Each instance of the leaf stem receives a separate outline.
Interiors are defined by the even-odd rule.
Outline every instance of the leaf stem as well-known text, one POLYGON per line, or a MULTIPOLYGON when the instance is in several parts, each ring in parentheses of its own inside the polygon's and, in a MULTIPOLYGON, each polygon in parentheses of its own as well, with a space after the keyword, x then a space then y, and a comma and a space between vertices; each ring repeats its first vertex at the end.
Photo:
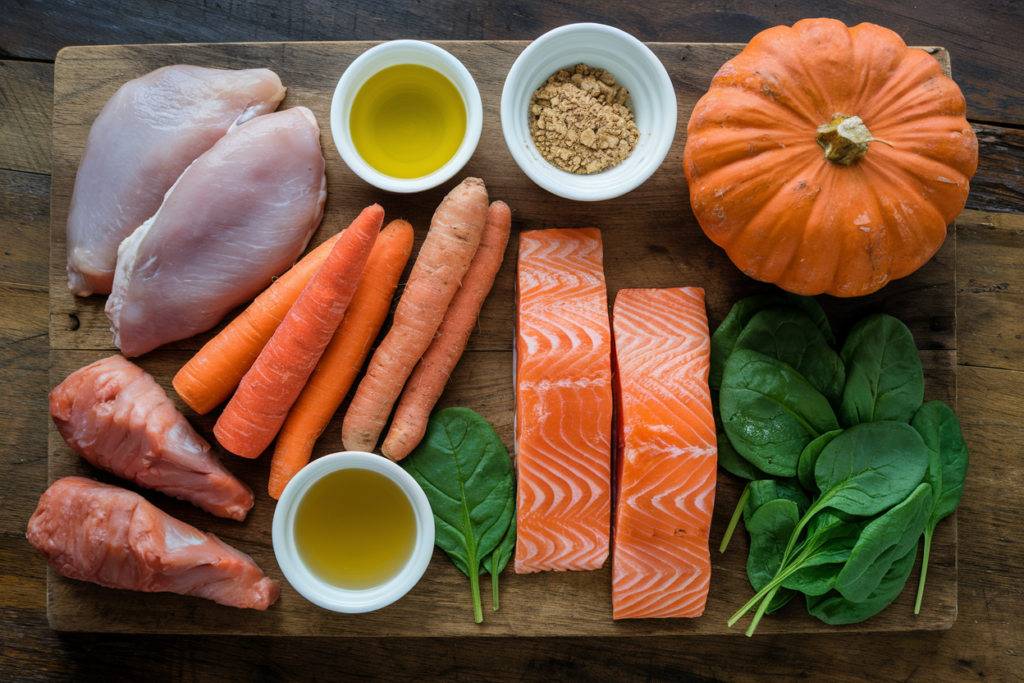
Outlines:
POLYGON ((924 545, 922 565, 914 612, 917 616, 920 612, 926 579, 931 541, 934 530, 934 526, 929 525, 925 530, 924 535, 924 545))
POLYGON ((475 563, 470 566, 471 572, 470 577, 471 585, 471 589, 474 611, 474 619, 476 623, 482 623, 483 619, 479 581, 479 565, 475 563))
POLYGON ((492 564, 491 581, 492 585, 493 607, 494 611, 499 611, 498 573, 496 570, 496 558, 492 554, 492 564))
POLYGON ((736 527, 741 516, 750 493, 750 483, 748 482, 743 491, 725 532, 720 548, 720 553, 724 553, 727 548, 736 527))

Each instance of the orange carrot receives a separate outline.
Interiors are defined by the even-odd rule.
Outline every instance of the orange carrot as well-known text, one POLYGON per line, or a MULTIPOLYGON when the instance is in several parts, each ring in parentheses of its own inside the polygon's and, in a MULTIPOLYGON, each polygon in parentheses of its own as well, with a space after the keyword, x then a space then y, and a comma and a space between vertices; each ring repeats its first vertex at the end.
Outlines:
POLYGON ((433 338, 455 293, 477 250, 486 220, 488 207, 486 187, 478 178, 467 178, 447 195, 434 214, 429 231, 418 255, 405 290, 396 309, 392 328, 376 351, 350 405, 343 423, 342 438, 346 450, 372 451, 407 379, 433 338))
POLYGON ((371 346, 386 319, 398 283, 412 250, 414 233, 411 225, 403 220, 394 220, 381 232, 370 254, 364 272, 342 322, 289 413, 278 435, 272 462, 268 489, 272 498, 278 499, 289 481, 308 463, 315 443, 348 392, 367 357, 371 346))
POLYGON ((238 389, 213 428, 216 438, 225 449, 242 457, 255 458, 271 443, 341 321, 354 293, 383 220, 383 208, 375 204, 362 212, 339 239, 323 264, 304 289, 239 385, 238 389))
POLYGON ((395 461, 403 459, 419 444, 425 433, 430 412, 440 397, 451 374, 461 357, 502 262, 509 237, 511 222, 510 208, 503 202, 498 201, 491 204, 480 244, 460 288, 453 298, 438 331, 405 386, 389 431, 382 448, 382 454, 395 461))
POLYGON ((324 262, 342 233, 338 233, 312 251, 266 289, 238 316, 215 337, 205 344, 202 348, 174 377, 173 386, 180 397, 198 414, 205 414, 228 398, 248 371, 303 289, 324 262))

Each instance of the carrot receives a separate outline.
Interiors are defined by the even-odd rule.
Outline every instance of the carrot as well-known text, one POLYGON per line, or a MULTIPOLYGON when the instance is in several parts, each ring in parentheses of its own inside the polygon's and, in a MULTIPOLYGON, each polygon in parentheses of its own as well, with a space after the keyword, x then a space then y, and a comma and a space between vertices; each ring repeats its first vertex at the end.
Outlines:
POLYGON ((434 214, 429 231, 418 255, 405 290, 396 309, 392 328, 376 351, 350 405, 343 422, 342 437, 345 449, 368 452, 373 449, 407 378, 430 344, 458 287, 476 252, 486 220, 488 206, 486 187, 478 178, 467 178, 447 195, 434 214))
POLYGON ((398 283, 412 250, 414 233, 411 225, 403 220, 394 220, 381 232, 370 254, 364 272, 342 322, 288 415, 278 436, 272 462, 268 489, 272 498, 278 499, 291 478, 308 463, 315 443, 348 392, 367 357, 371 346, 386 319, 398 283))
POLYGON ((341 321, 355 290, 382 223, 383 209, 375 204, 362 212, 339 239, 323 264, 303 290, 246 375, 215 425, 214 434, 222 446, 234 454, 254 459, 271 443, 341 321))
POLYGON ((338 233, 312 251, 266 289, 238 316, 216 336, 204 345, 200 351, 174 376, 173 385, 179 396, 198 414, 205 414, 228 398, 248 371, 303 289, 324 262, 342 233, 338 233))
POLYGON ((511 216, 509 207, 502 201, 491 203, 480 244, 460 288, 453 298, 435 337, 414 370, 405 386, 389 431, 382 448, 382 454, 395 461, 403 459, 419 444, 425 433, 430 413, 440 397, 451 374, 460 359, 502 263, 510 232, 511 216))

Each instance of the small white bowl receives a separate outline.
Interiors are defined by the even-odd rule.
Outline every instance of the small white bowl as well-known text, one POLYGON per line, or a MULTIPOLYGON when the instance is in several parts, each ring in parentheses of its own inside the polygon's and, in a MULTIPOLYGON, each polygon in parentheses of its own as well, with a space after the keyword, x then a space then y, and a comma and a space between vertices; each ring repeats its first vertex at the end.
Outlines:
POLYGON ((341 452, 319 458, 302 469, 288 484, 282 494, 274 514, 272 536, 275 556, 288 582, 306 599, 323 608, 337 612, 358 613, 373 611, 391 604, 406 594, 421 578, 431 559, 435 536, 434 521, 430 505, 421 487, 405 470, 384 457, 364 452, 341 452), (370 470, 384 475, 399 486, 407 496, 414 509, 417 527, 417 535, 412 555, 402 570, 387 583, 365 590, 346 590, 326 583, 311 572, 302 561, 297 550, 293 529, 295 515, 300 501, 313 484, 328 473, 347 468, 370 470))
POLYGON ((334 93, 330 113, 331 131, 337 150, 348 167, 362 179, 380 189, 397 193, 415 193, 435 187, 447 181, 462 169, 475 151, 481 134, 483 116, 481 99, 473 77, 461 62, 445 50, 430 43, 412 40, 397 40, 378 45, 366 51, 352 62, 341 77, 334 93), (448 78, 462 96, 466 111, 466 132, 461 145, 453 157, 441 168, 428 175, 411 179, 396 178, 379 172, 362 159, 352 142, 349 118, 352 104, 359 91, 369 78, 383 69, 404 64, 415 64, 433 69, 448 78))
POLYGON ((519 167, 537 184, 556 195, 577 201, 599 201, 613 198, 631 191, 648 179, 665 159, 675 136, 677 120, 677 103, 674 87, 664 66, 651 50, 631 35, 609 26, 591 23, 578 23, 556 28, 533 41, 518 57, 506 78, 501 98, 501 124, 506 144, 519 167), (632 154, 619 165, 595 174, 579 175, 558 169, 543 158, 537 149, 530 132, 529 104, 534 91, 559 69, 568 69, 580 63, 607 70, 630 94, 635 122, 641 136, 632 154))

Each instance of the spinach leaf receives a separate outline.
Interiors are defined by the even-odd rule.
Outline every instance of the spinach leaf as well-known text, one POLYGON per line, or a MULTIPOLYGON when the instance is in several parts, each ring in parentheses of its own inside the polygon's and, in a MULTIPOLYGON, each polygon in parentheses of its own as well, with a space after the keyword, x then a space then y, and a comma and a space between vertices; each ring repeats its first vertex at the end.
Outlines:
POLYGON ((797 474, 800 484, 808 491, 813 493, 818 491, 814 476, 814 468, 821 453, 824 449, 843 430, 833 430, 822 435, 810 442, 802 451, 799 458, 797 468, 797 474))
MULTIPOLYGON (((777 499, 761 505, 745 524, 750 535, 750 548, 747 564, 747 574, 754 591, 759 591, 769 584, 780 569, 785 546, 800 517, 796 503, 783 499, 777 499)), ((767 609, 769 613, 781 607, 794 597, 796 593, 788 590, 780 590, 773 598, 767 609)))
POLYGON ((834 408, 839 406, 845 381, 845 367, 838 354, 831 348, 819 329, 807 315, 789 307, 777 307, 760 311, 752 317, 736 339, 733 352, 743 349, 750 349, 788 364, 804 377, 817 390, 826 397, 834 408))
POLYGON ((835 414, 826 399, 792 368, 784 363, 751 350, 738 350, 733 353, 726 364, 720 399, 720 410, 726 434, 738 453, 764 472, 777 476, 794 477, 800 453, 807 444, 822 434, 839 428, 835 414))
POLYGON ((912 548, 916 548, 932 507, 932 490, 929 483, 921 483, 908 498, 869 523, 860 534, 847 562, 838 576, 834 587, 847 599, 853 602, 862 602, 873 592, 894 561, 906 555, 912 548))
POLYGON ((740 455, 733 447, 724 433, 718 433, 717 438, 718 464, 730 473, 740 478, 750 480, 766 479, 770 477, 740 455))
POLYGON ((447 408, 431 415, 423 442, 400 465, 415 478, 425 492, 431 505, 435 523, 435 541, 448 555, 456 566, 470 578, 475 622, 482 622, 479 585, 480 563, 493 552, 505 536, 515 514, 514 484, 510 458, 500 439, 486 420, 473 411, 465 408, 447 408))
POLYGON ((821 494, 811 511, 829 506, 850 514, 866 517, 875 515, 904 500, 923 480, 928 461, 927 450, 919 434, 908 424, 896 422, 875 422, 861 424, 843 431, 824 448, 815 466, 815 480, 821 494))
POLYGON ((856 602, 849 601, 836 591, 832 591, 822 596, 807 595, 807 605, 809 613, 828 624, 835 625, 859 623, 876 614, 893 602, 903 589, 912 571, 917 553, 917 543, 907 554, 893 562, 875 590, 864 601, 856 602))
POLYGON ((842 348, 840 355, 846 367, 846 381, 839 410, 840 422, 846 427, 867 422, 892 421, 909 423, 923 401, 924 381, 922 366, 912 334, 902 322, 888 315, 876 314, 863 319, 854 326, 842 348))
POLYGON ((738 336, 753 316, 763 309, 781 306, 789 306, 806 314, 819 328, 825 340, 830 344, 835 345, 835 339, 825 314, 818 303, 812 297, 805 297, 789 293, 780 294, 756 295, 738 301, 712 335, 710 347, 710 362, 709 383, 713 396, 718 392, 722 382, 725 365, 733 350, 738 336))
POLYGON ((916 413, 911 424, 922 437, 928 450, 929 462, 925 480, 933 486, 934 504, 924 531, 924 547, 921 573, 915 607, 915 615, 920 612, 927 572, 931 541, 937 524, 956 509, 961 499, 969 461, 969 456, 960 425, 955 413, 945 404, 939 401, 933 401, 923 405, 916 413))
POLYGON ((495 612, 499 610, 498 575, 504 570, 514 553, 517 539, 517 521, 514 514, 505 535, 502 540, 492 553, 485 558, 483 564, 483 569, 491 575, 492 581, 493 608, 495 612))
POLYGON ((750 482, 748 486, 750 493, 746 502, 743 516, 745 525, 749 522, 750 517, 763 505, 774 500, 780 499, 789 500, 797 504, 799 515, 803 515, 810 507, 810 500, 805 493, 794 480, 785 480, 768 479, 750 482))

